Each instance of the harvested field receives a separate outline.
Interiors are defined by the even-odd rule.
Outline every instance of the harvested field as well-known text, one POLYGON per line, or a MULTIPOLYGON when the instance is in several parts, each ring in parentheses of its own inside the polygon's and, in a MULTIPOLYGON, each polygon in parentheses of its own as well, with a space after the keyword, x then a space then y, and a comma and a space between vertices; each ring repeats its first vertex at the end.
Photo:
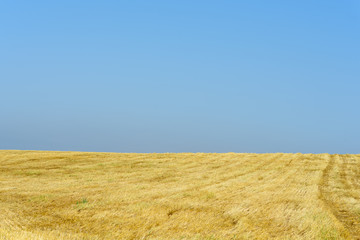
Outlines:
POLYGON ((360 239, 360 155, 301 154, 195 153, 165 153, 161 154, 63 152, 35 151, 17 151, 1 150, 0 155, 0 239, 161 239, 360 239))

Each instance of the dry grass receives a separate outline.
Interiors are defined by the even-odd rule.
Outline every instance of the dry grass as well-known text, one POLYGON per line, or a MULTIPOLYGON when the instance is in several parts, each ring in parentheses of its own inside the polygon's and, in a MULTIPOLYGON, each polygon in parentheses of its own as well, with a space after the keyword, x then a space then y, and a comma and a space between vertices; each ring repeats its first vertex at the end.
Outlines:
POLYGON ((0 151, 0 239, 180 239, 356 239, 360 237, 359 215, 360 211, 360 155, 298 154, 238 154, 234 153, 218 154, 191 153, 171 154, 134 154, 22 151, 0 151))

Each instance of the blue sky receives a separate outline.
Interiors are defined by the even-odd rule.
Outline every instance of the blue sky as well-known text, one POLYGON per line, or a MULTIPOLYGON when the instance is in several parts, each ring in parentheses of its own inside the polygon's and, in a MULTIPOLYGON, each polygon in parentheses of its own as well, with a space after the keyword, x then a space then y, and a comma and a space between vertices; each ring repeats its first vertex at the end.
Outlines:
POLYGON ((360 5, 357 0, 343 1, 264 1, 70 1, 5 1, 0 2, 0 105, 1 109, 0 128, 0 149, 62 150, 128 152, 247 152, 360 153, 360 93, 360 5))

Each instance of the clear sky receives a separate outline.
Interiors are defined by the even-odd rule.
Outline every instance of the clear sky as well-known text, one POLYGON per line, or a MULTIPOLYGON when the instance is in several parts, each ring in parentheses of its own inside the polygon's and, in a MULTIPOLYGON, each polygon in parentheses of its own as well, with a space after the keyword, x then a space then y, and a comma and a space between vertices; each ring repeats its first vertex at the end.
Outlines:
POLYGON ((339 1, 326 0, 282 1, 278 0, 218 1, 206 0, 152 1, 76 1, 72 0, 52 1, 27 1, 5 0, 0 2, 0 149, 62 150, 128 152, 247 152, 360 153, 360 3, 356 0, 339 1))

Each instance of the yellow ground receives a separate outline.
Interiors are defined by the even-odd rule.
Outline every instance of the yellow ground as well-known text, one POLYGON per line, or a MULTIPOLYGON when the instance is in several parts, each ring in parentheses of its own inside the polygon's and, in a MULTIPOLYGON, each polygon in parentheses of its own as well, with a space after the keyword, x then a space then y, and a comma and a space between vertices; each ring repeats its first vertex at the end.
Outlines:
POLYGON ((0 239, 182 239, 360 239, 360 155, 298 154, 238 154, 234 153, 218 154, 191 153, 171 154, 134 154, 23 151, 0 151, 0 239))

